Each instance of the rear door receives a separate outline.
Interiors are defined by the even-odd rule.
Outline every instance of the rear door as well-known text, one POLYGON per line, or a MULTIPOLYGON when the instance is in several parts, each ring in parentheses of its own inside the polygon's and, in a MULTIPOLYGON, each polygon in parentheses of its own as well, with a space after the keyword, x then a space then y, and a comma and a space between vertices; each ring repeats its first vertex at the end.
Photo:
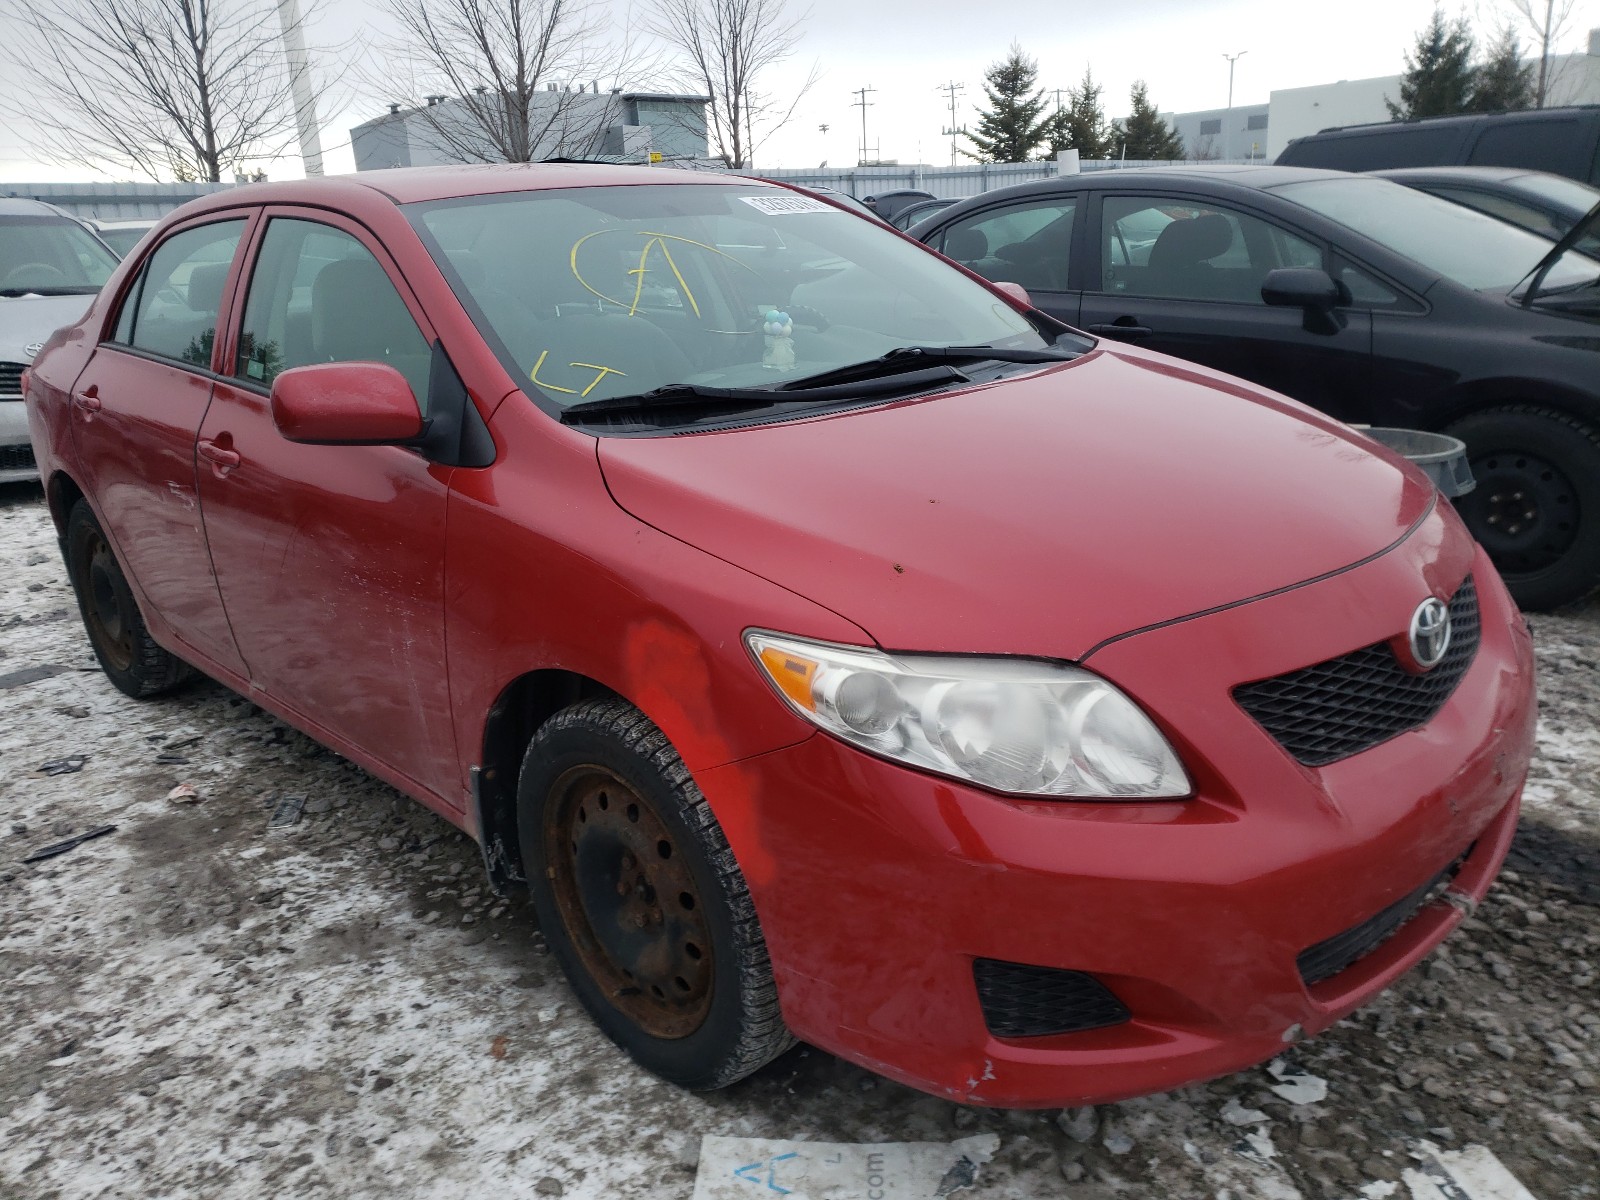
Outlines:
POLYGON ((456 797, 457 768, 445 666, 443 607, 445 513, 451 469, 431 464, 413 449, 391 446, 322 446, 291 443, 278 432, 269 409, 272 380, 283 370, 315 362, 379 361, 394 366, 408 381, 421 409, 426 404, 432 331, 381 245, 359 224, 325 213, 282 207, 265 210, 225 367, 233 377, 220 381, 200 432, 200 493, 216 577, 254 687, 438 797, 456 797))
POLYGON ((172 231, 152 252, 125 292, 112 327, 78 379, 73 396, 74 436, 86 491, 144 605, 145 619, 228 671, 245 674, 212 574, 196 486, 195 439, 212 395, 219 309, 250 219, 245 213, 213 214, 172 231))
POLYGON ((1080 238, 1081 196, 1069 193, 1036 197, 1004 203, 966 215, 929 238, 928 244, 988 280, 1017 283, 1025 288, 1035 306, 1064 323, 1077 325, 1080 299, 1074 277, 1075 247, 1080 238))
POLYGON ((1329 267, 1323 244, 1247 208, 1195 196, 1130 193, 1098 196, 1090 218, 1096 235, 1087 256, 1099 273, 1081 297, 1081 327, 1099 336, 1123 340, 1233 374, 1281 392, 1344 419, 1354 418, 1370 375, 1371 317, 1360 308, 1342 307, 1324 319, 1295 308, 1270 307, 1261 298, 1261 285, 1269 271, 1279 268, 1329 267))

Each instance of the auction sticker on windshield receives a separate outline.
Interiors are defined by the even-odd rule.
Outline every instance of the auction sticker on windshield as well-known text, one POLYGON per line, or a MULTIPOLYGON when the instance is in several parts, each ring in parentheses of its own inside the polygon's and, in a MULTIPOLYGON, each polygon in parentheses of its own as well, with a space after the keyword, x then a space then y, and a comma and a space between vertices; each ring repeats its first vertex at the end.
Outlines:
POLYGON ((783 215, 814 212, 836 212, 841 211, 828 203, 808 197, 795 195, 781 196, 743 196, 738 199, 767 215, 783 215))

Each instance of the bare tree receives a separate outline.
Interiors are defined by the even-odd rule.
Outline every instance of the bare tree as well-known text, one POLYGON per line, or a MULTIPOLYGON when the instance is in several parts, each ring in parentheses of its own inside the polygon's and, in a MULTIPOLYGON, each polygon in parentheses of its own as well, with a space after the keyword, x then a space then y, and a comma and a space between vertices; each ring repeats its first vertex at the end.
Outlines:
POLYGON ((1534 108, 1545 108, 1555 80, 1552 61, 1556 48, 1568 30, 1577 0, 1505 0, 1510 8, 1520 15, 1539 57, 1538 68, 1534 90, 1534 108))
POLYGON ((807 13, 785 14, 781 0, 652 0, 650 29, 680 55, 679 75, 684 86, 700 89, 711 100, 707 134, 712 151, 734 169, 748 168, 759 145, 791 118, 801 99, 816 81, 815 69, 786 102, 760 90, 760 82, 770 69, 789 58, 801 38, 800 27, 807 13))
POLYGON ((402 40, 394 46, 382 86, 394 96, 397 78, 391 70, 395 60, 409 65, 417 121, 414 127, 440 156, 458 162, 530 162, 557 155, 582 156, 597 152, 606 127, 617 122, 612 95, 600 95, 598 79, 617 80, 644 68, 627 44, 608 38, 606 22, 586 0, 389 0, 388 9, 400 27, 402 40))
POLYGON ((27 99, 13 98, 5 107, 38 131, 37 146, 48 157, 104 171, 109 168, 146 175, 155 180, 220 181, 246 160, 275 157, 294 140, 296 112, 281 44, 282 27, 267 5, 253 0, 38 0, 18 8, 17 36, 5 52, 12 81, 27 80, 27 99))

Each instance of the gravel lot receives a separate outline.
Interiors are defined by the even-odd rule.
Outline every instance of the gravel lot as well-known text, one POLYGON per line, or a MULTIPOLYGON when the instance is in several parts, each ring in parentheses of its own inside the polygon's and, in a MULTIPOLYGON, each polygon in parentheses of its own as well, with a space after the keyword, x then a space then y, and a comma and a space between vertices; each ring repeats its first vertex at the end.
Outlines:
POLYGON ((1328 1082, 1326 1099, 1297 1105, 1270 1090, 1278 1081, 1263 1068, 1142 1101, 1062 1114, 964 1109, 878 1079, 820 1052, 800 1047, 742 1085, 710 1096, 688 1096, 638 1071, 593 1030, 558 976, 527 909, 488 893, 475 847, 441 820, 214 683, 146 704, 123 699, 94 668, 37 487, 0 488, 0 1163, 0 1195, 9 1200, 92 1197, 246 1198, 547 1196, 689 1198, 702 1134, 870 1143, 999 1134, 1000 1149, 967 1196, 1325 1199, 1424 1195, 1400 1181, 1420 1138, 1446 1149, 1484 1145, 1540 1200, 1600 1196, 1600 681, 1600 604, 1533 620, 1542 674, 1541 741, 1520 836, 1501 884, 1459 934, 1390 994, 1293 1054, 1293 1066, 1328 1082), (117 831, 43 863, 20 862, 38 847, 108 823, 117 831), (283 831, 268 825, 284 797, 303 797, 303 818, 283 831), (49 776, 42 763, 86 755, 81 771, 49 776), (198 798, 168 799, 184 783, 198 798))

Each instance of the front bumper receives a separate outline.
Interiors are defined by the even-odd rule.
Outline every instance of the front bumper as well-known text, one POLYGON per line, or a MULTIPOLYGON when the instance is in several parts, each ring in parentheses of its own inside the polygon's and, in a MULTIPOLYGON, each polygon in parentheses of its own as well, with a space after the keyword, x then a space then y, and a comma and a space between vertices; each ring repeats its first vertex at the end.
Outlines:
POLYGON ((1370 609, 1352 609, 1350 598, 1400 589, 1416 604, 1416 564, 1379 560, 1327 582, 1113 643, 1090 664, 1133 694, 1165 725, 1197 782, 1197 798, 1180 804, 1032 803, 1006 799, 872 758, 820 734, 798 745, 703 773, 698 780, 723 822, 752 890, 775 967, 785 1019, 799 1037, 907 1084, 966 1103, 1049 1108, 1110 1101, 1227 1073, 1266 1059, 1300 1036, 1318 1033, 1392 983, 1449 933, 1491 884, 1512 839, 1534 734, 1532 642, 1491 566, 1480 552, 1471 564, 1479 585, 1483 635, 1474 662, 1445 706, 1426 726, 1316 771, 1297 764, 1232 702, 1226 691, 1282 649, 1251 647, 1279 613, 1346 615, 1296 642, 1317 658, 1319 640, 1341 652, 1363 643, 1370 609), (972 975, 979 957, 1091 973, 1127 1006, 1132 1019, 1093 1031, 1032 1038, 995 1038, 986 1027, 972 975), (1445 897, 1427 904, 1376 949, 1324 982, 1307 985, 1295 962, 1305 949, 1367 921, 1465 856, 1445 897))
POLYGON ((26 407, 20 396, 0 396, 0 483, 38 478, 38 471, 31 442, 26 407))

